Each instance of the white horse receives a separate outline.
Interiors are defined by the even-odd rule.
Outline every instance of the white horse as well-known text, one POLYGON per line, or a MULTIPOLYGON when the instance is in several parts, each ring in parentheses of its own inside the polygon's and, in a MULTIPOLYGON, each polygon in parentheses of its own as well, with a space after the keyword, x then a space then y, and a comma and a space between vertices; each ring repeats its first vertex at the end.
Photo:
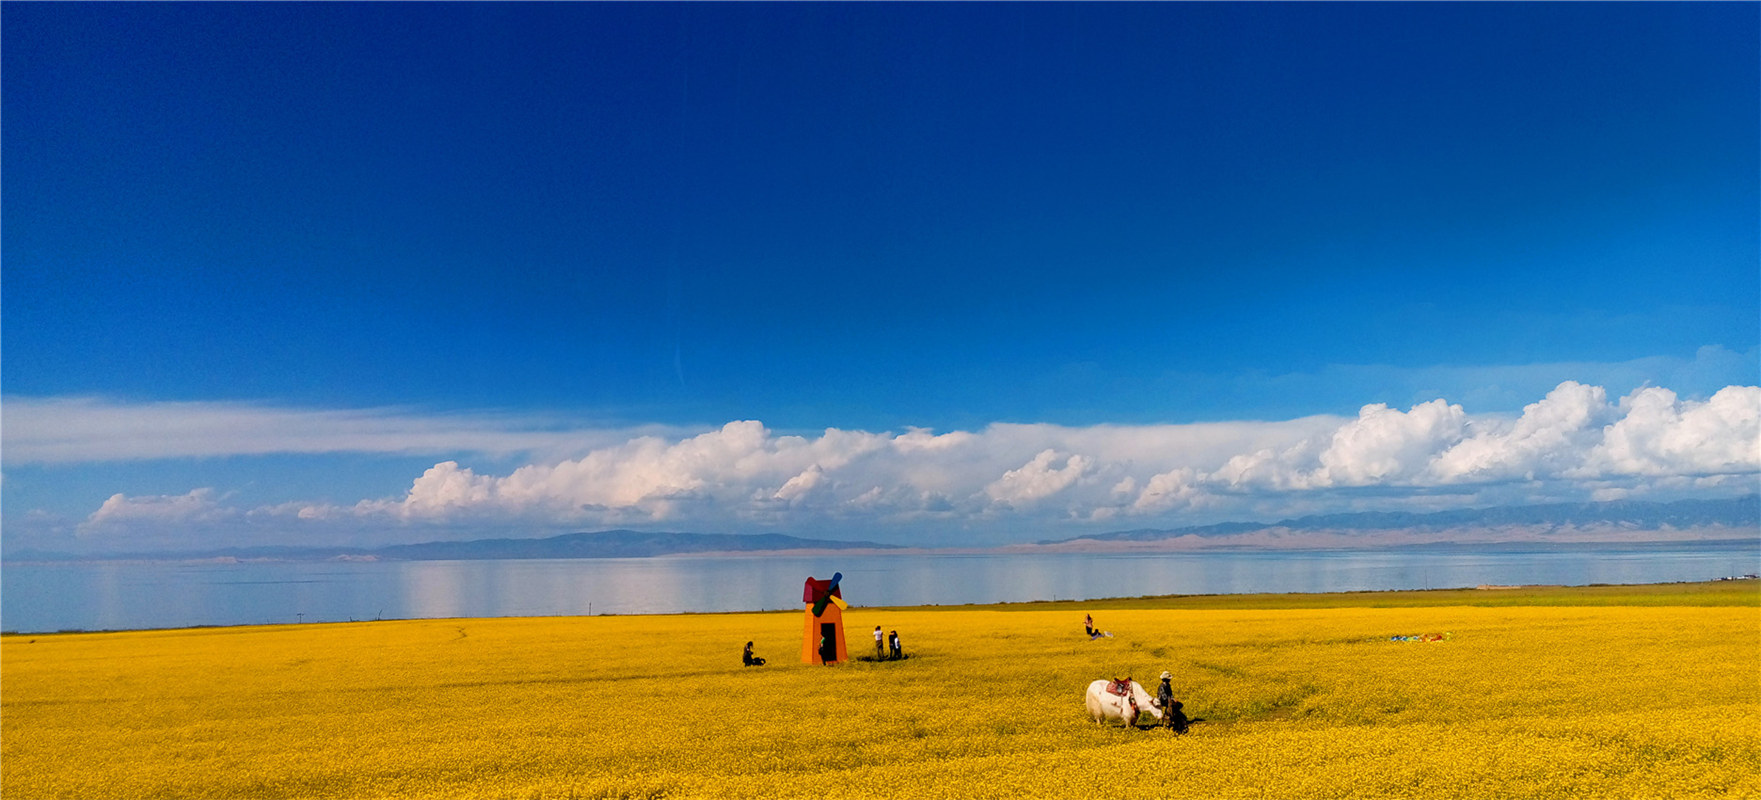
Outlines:
POLYGON ((1139 684, 1128 677, 1122 680, 1096 680, 1089 685, 1086 698, 1087 710, 1096 723, 1119 721, 1128 727, 1134 727, 1141 713, 1147 713, 1158 720, 1162 719, 1162 712, 1157 708, 1154 698, 1139 684))

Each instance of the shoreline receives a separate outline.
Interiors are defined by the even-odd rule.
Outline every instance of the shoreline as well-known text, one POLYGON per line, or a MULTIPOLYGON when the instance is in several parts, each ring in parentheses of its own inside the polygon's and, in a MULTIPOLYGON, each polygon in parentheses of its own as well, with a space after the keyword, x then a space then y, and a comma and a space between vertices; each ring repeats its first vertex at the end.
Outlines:
MULTIPOLYGON (((1192 611, 1210 608, 1274 609, 1370 607, 1364 603, 1370 601, 1438 599, 1446 595, 1482 596, 1498 605, 1520 605, 1519 601, 1536 594, 1611 593, 1660 594, 1694 588, 1702 591, 1747 584, 1757 588, 1748 604, 1761 608, 1761 575, 1750 574, 1703 580, 1623 584, 1615 583, 1500 585, 1496 584, 1418 589, 1364 590, 1329 592, 1271 592, 1153 595, 962 604, 926 604, 901 606, 852 604, 849 608, 863 611, 916 612, 978 610, 1019 611, 1061 610, 1089 607, 1108 610, 1187 607, 1192 611)), ((0 640, 27 637, 100 634, 154 633, 417 622, 482 620, 626 618, 798 614, 797 608, 719 611, 693 611, 640 614, 597 614, 466 617, 399 617, 365 620, 315 620, 311 622, 218 624, 168 627, 39 631, 0 630, 0 640)), ((1452 605, 1480 605, 1476 603, 1457 603, 1452 605)))

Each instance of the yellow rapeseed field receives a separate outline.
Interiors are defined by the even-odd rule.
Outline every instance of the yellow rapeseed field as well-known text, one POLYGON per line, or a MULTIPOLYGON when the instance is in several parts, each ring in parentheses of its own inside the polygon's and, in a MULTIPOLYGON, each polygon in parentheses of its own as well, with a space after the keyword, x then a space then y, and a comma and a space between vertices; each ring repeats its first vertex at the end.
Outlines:
POLYGON ((1068 797, 1761 798, 1761 586, 1738 582, 1685 587, 1129 600, 975 608, 851 609, 845 614, 852 654, 869 652, 873 625, 900 632, 908 660, 823 667, 799 664, 801 613, 415 621, 0 637, 0 793, 6 798, 135 798, 1068 797), (1194 723, 1189 734, 1098 726, 1084 715, 1083 692, 1092 679, 1130 674, 1152 687, 1165 668, 1194 723), (769 666, 742 668, 738 651, 750 639, 769 666), (1091 642, 1080 630, 1085 611, 1114 636, 1091 642), (1448 632, 1444 642, 1392 641, 1390 637, 1448 632))

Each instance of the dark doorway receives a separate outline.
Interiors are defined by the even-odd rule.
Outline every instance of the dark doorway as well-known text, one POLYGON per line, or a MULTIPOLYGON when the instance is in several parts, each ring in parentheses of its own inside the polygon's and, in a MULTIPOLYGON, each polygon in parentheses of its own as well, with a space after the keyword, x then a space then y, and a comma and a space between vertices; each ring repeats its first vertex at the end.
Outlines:
POLYGON ((825 663, 833 663, 837 661, 836 625, 832 623, 821 623, 821 637, 819 651, 821 661, 825 663))

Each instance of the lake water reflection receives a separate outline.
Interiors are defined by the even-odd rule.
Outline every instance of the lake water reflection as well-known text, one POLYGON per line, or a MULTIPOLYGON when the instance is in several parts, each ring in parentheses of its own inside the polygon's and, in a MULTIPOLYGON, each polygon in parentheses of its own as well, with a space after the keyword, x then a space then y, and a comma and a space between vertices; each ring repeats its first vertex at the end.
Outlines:
POLYGON ((1242 551, 1140 555, 1063 554, 776 557, 705 557, 427 562, 7 564, 0 568, 0 624, 8 631, 94 630, 410 618, 638 614, 790 609, 798 607, 802 580, 843 572, 846 597, 857 606, 989 603, 1150 595, 1422 589, 1498 584, 1569 584, 1695 581, 1761 571, 1761 543, 1739 542, 1614 547, 1556 546, 1283 552, 1242 551))

